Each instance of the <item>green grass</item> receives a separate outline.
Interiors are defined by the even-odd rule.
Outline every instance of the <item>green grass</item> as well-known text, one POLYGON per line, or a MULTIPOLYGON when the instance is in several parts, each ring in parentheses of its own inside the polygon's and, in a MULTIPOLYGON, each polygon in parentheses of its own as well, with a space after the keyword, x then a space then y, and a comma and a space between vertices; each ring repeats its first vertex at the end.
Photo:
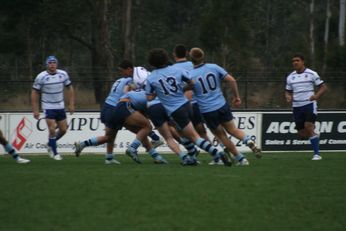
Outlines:
POLYGON ((273 230, 278 231, 291 230, 346 230, 346 153, 324 153, 322 161, 311 161, 309 153, 272 153, 259 160, 248 155, 251 165, 247 167, 238 167, 208 166, 209 156, 201 154, 202 165, 195 167, 181 167, 176 156, 167 155, 170 165, 154 165, 148 156, 142 155, 143 164, 137 164, 124 155, 117 156, 122 165, 104 166, 103 156, 85 155, 78 158, 66 155, 62 162, 55 161, 46 156, 28 156, 33 162, 27 165, 18 165, 8 156, 0 158, 0 230, 162 230, 273 230))

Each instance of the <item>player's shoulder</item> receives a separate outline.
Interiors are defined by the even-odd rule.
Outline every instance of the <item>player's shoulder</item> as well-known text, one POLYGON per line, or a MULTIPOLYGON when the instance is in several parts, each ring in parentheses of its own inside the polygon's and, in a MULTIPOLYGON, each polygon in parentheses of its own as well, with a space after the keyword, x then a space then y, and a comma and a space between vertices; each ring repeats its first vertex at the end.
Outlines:
POLYGON ((49 74, 46 70, 41 72, 36 76, 36 79, 41 79, 49 75, 49 74))
POLYGON ((67 76, 68 76, 67 72, 66 71, 61 69, 57 69, 57 73, 60 74, 67 76))
POLYGON ((306 68, 304 72, 304 73, 309 74, 316 76, 319 76, 317 72, 312 70, 308 68, 306 68))
POLYGON ((292 78, 296 73, 297 75, 297 72, 295 71, 293 71, 289 74, 288 74, 286 79, 288 80, 292 78))

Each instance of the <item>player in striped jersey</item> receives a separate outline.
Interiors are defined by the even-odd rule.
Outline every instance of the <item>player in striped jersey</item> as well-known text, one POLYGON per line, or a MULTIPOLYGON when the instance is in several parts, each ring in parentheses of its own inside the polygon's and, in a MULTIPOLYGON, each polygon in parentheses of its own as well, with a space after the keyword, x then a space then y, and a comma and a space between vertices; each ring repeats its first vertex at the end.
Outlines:
POLYGON ((314 154, 312 160, 321 160, 322 158, 319 152, 319 135, 314 131, 315 127, 314 123, 315 123, 317 116, 317 101, 325 92, 327 88, 324 82, 316 72, 310 69, 305 67, 304 56, 301 54, 295 54, 292 58, 292 63, 294 70, 287 78, 286 81, 285 95, 287 102, 292 104, 293 114, 298 132, 298 136, 303 139, 309 139, 312 146, 314 154), (316 93, 315 91, 315 87, 319 87, 316 93))
POLYGON ((66 87, 69 99, 68 100, 69 104, 68 107, 70 114, 73 114, 75 110, 75 99, 74 90, 68 74, 64 70, 57 69, 58 65, 58 59, 54 56, 48 56, 45 63, 48 69, 39 74, 36 78, 33 85, 31 95, 32 107, 34 118, 39 119, 40 114, 39 109, 39 105, 38 101, 41 94, 41 106, 44 111, 46 123, 49 131, 48 150, 51 157, 55 160, 62 160, 62 158, 57 151, 57 141, 67 132, 67 124, 64 99, 64 88, 66 87))

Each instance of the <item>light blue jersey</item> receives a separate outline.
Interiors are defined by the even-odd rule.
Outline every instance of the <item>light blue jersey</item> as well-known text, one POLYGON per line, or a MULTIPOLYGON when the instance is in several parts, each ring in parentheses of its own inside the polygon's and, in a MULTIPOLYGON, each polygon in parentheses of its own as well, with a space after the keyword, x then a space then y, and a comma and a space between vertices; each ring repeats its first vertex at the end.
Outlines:
POLYGON ((161 102, 158 97, 156 97, 152 100, 147 102, 147 106, 150 107, 157 104, 161 103, 161 102))
POLYGON ((189 71, 193 69, 193 65, 191 61, 179 61, 181 62, 177 62, 172 65, 174 67, 180 68, 185 70, 188 71, 189 71))
POLYGON ((130 85, 133 81, 134 80, 130 77, 126 77, 118 79, 115 83, 114 83, 108 96, 105 101, 105 103, 115 107, 117 104, 121 96, 122 96, 125 94, 124 90, 125 86, 130 85))
POLYGON ((144 90, 138 90, 134 91, 130 91, 124 94, 121 98, 129 98, 131 102, 131 103, 135 110, 138 110, 145 111, 147 107, 147 101, 146 94, 144 90))
POLYGON ((160 68, 155 70, 149 75, 147 79, 146 92, 147 95, 156 94, 157 96, 169 115, 170 115, 188 101, 185 97, 183 91, 183 87, 184 83, 183 82, 187 83, 191 81, 186 71, 182 69, 170 66, 166 66, 168 67, 160 68))
MULTIPOLYGON (((192 62, 190 61, 180 61, 175 63, 171 66, 183 69, 187 71, 189 71, 193 69, 194 67, 192 62)), ((194 94, 192 94, 192 98, 190 102, 193 103, 197 103, 197 102, 196 98, 194 94)))
POLYGON ((221 84, 222 80, 226 77, 228 73, 224 69, 219 66, 215 64, 210 64, 206 63, 198 66, 189 72, 191 79, 195 82, 194 89, 194 93, 196 97, 201 113, 204 113, 214 111, 222 107, 226 102, 221 89, 221 84))

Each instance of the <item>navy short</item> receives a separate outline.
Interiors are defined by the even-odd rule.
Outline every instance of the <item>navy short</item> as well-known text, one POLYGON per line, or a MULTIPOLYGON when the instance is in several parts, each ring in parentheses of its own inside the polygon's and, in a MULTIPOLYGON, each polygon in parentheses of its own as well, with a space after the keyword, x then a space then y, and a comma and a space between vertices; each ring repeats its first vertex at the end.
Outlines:
POLYGON ((228 103, 226 103, 226 104, 217 110, 205 113, 202 113, 204 119, 209 129, 216 129, 221 123, 230 121, 234 118, 228 103))
POLYGON ((133 112, 133 110, 128 102, 119 102, 116 107, 110 105, 106 103, 104 105, 101 111, 101 122, 105 124, 106 127, 111 129, 120 130, 123 126, 127 117, 129 117, 133 112))
POLYGON ((169 121, 170 119, 165 109, 161 103, 157 103, 159 104, 155 104, 149 107, 146 112, 149 118, 152 122, 156 128, 157 128, 161 127, 164 123, 169 121))
POLYGON ((191 121, 193 117, 192 107, 190 103, 191 102, 188 102, 184 104, 179 108, 171 114, 172 117, 177 126, 177 129, 182 129, 186 127, 191 121))
POLYGON ((193 112, 192 116, 193 116, 192 122, 194 126, 199 124, 204 123, 203 117, 201 112, 200 111, 198 103, 192 103, 192 114, 193 112))
POLYGON ((293 107, 293 114, 296 126, 296 129, 299 130, 304 129, 304 123, 307 122, 315 123, 317 116, 317 108, 314 103, 313 103, 300 107, 293 107))
POLYGON ((66 115, 65 109, 47 109, 45 110, 44 111, 46 120, 47 119, 53 119, 57 121, 61 121, 66 119, 67 118, 66 115))

